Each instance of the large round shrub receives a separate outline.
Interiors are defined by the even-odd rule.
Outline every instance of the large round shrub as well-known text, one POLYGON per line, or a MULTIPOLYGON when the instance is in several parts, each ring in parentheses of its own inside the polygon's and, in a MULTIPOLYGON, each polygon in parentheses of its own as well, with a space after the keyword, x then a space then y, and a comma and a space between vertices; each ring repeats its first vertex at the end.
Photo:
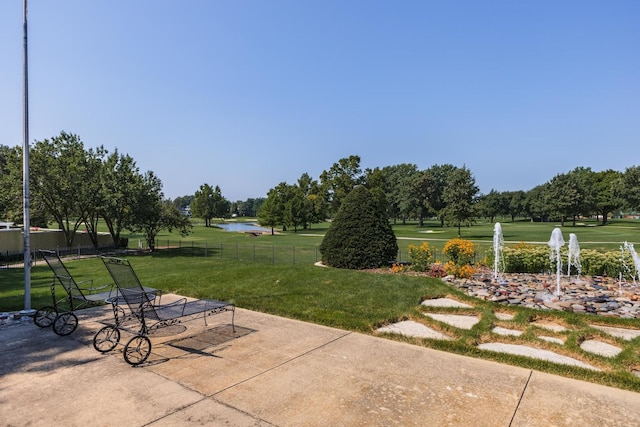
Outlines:
POLYGON ((396 259, 398 248, 396 238, 384 210, 377 199, 364 187, 360 186, 353 189, 345 198, 322 242, 320 248, 323 263, 332 267, 356 269, 378 268, 396 259))

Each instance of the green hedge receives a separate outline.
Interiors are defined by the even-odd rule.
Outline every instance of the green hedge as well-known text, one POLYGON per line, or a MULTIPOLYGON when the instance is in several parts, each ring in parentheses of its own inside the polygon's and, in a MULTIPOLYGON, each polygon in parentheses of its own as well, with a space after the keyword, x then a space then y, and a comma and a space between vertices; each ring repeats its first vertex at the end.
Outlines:
MULTIPOLYGON (((626 279, 631 279, 635 271, 633 258, 628 252, 624 252, 624 262, 627 268, 623 267, 621 251, 614 251, 602 252, 583 248, 580 252, 581 275, 619 277, 621 272, 626 279)), ((556 268, 555 263, 551 263, 550 248, 543 246, 521 246, 517 247, 505 247, 503 251, 504 267, 506 273, 540 273, 555 272, 556 268)), ((568 247, 561 251, 563 267, 562 274, 567 274, 568 247)), ((578 274, 577 269, 572 266, 571 274, 578 274)), ((493 265, 493 261, 491 260, 489 265, 493 265)))

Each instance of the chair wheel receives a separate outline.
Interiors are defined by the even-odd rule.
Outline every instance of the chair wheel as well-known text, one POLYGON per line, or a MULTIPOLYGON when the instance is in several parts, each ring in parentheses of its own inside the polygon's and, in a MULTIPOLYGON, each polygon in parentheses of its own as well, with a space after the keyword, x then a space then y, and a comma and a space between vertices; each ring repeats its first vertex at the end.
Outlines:
POLYGON ((68 312, 67 313, 63 313, 57 316, 53 324, 53 329, 56 334, 61 336, 65 336, 70 334, 77 328, 78 324, 78 318, 74 313, 68 312))
POLYGON ((52 325, 54 321, 58 314, 56 309, 51 306, 46 306, 37 310, 34 316, 34 323, 38 326, 42 328, 48 327, 52 325))
POLYGON ((116 327, 112 326, 105 326, 98 331, 95 335, 93 339, 93 345, 96 350, 102 353, 108 352, 112 350, 116 347, 119 342, 120 338, 120 331, 116 327))
POLYGON ((141 364, 147 359, 151 352, 151 343, 148 337, 139 335, 130 339, 125 346, 124 351, 124 357, 125 361, 131 365, 135 366, 141 364))

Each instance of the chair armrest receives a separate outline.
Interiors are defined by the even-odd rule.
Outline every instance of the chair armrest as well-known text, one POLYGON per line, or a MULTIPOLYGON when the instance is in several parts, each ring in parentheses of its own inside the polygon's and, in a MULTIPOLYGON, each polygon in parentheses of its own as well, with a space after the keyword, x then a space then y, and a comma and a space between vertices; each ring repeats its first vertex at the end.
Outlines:
POLYGON ((107 284, 105 284, 100 286, 94 287, 86 288, 86 290, 94 292, 95 291, 101 291, 107 289, 110 291, 113 289, 113 284, 111 283, 107 284))
POLYGON ((154 306, 154 308, 158 308, 159 309, 165 307, 171 307, 175 306, 182 305, 182 313, 184 316, 184 311, 186 306, 187 300, 187 298, 182 298, 178 300, 171 303, 160 305, 154 306))
POLYGON ((96 287, 93 287, 93 279, 88 279, 83 281, 77 282, 78 288, 83 291, 95 291, 104 289, 109 286, 114 286, 111 284, 109 284, 96 287), (86 283, 88 283, 91 285, 88 287, 83 287, 82 285, 86 283))

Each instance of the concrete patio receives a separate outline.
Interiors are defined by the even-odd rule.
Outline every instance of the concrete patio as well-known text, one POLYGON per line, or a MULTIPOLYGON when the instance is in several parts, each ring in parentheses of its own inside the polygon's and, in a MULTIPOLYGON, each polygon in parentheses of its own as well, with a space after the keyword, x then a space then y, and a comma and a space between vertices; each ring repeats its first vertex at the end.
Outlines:
MULTIPOLYGON (((640 394, 506 365, 456 355, 373 336, 345 331, 241 309, 236 312, 236 334, 231 334, 230 313, 209 317, 207 328, 201 320, 171 327, 152 337, 153 349, 148 362, 133 368, 122 359, 122 345, 106 355, 95 351, 92 344, 93 334, 112 317, 108 306, 80 311, 80 326, 71 336, 56 336, 50 328, 40 329, 30 322, 13 322, 0 326, 0 424, 10 426, 62 425, 75 426, 187 426, 191 425, 260 426, 344 426, 367 425, 492 426, 621 426, 640 425, 640 394)), ((123 333, 121 344, 130 336, 123 333)))

